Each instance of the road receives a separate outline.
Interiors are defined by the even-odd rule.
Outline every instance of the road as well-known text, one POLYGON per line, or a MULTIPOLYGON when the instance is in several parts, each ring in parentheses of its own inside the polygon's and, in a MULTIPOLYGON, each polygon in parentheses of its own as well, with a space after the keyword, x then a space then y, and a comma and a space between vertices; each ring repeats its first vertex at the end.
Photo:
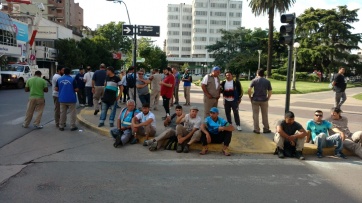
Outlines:
MULTIPOLYGON (((113 142, 110 138, 101 136, 80 126, 80 131, 71 132, 68 128, 64 133, 56 129, 53 120, 51 94, 47 93, 47 109, 42 120, 46 125, 43 130, 25 130, 20 127, 25 110, 27 95, 23 90, 0 90, 1 105, 0 112, 2 123, 12 121, 12 124, 1 124, 1 138, 5 134, 9 142, 2 141, 0 152, 0 202, 187 202, 332 202, 362 202, 362 197, 360 193, 360 185, 362 178, 360 174, 362 162, 358 157, 350 157, 346 160, 336 159, 329 156, 319 160, 313 156, 307 156, 307 161, 301 161, 294 159, 278 159, 275 155, 235 154, 229 158, 217 153, 213 153, 203 156, 194 151, 188 154, 178 154, 173 151, 161 151, 151 152, 146 148, 140 145, 129 145, 116 149, 112 147, 113 142)), ((303 120, 309 118, 311 112, 320 105, 316 104, 307 112, 302 111, 304 102, 311 103, 316 96, 312 94, 294 97, 304 101, 300 106, 292 105, 303 120)), ((271 111, 279 111, 282 105, 275 104, 271 111)), ((251 111, 246 104, 242 109, 245 113, 251 111)), ((351 115, 362 116, 351 112, 346 112, 351 115)), ((352 121, 355 127, 360 121, 352 121)), ((250 122, 243 117, 243 122, 250 122)), ((293 100, 293 104, 300 101, 293 100)), ((323 109, 330 108, 325 105, 323 109)))

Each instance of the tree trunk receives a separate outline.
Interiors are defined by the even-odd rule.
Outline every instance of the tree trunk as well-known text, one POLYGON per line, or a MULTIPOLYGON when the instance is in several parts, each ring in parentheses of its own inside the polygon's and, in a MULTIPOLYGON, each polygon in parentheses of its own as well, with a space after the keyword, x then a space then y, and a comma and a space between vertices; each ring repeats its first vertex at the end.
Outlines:
POLYGON ((273 52, 272 54, 273 48, 273 33, 274 25, 273 27, 274 14, 274 10, 275 9, 271 8, 269 10, 269 22, 268 39, 268 52, 267 67, 267 71, 266 76, 267 78, 271 77, 271 68, 272 60, 273 52))

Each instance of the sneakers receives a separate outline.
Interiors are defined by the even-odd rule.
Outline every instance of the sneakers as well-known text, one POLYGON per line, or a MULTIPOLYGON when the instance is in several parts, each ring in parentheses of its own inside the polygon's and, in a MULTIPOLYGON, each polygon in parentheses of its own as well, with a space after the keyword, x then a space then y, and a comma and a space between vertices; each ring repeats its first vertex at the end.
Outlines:
POLYGON ((295 156, 297 159, 301 160, 305 160, 305 158, 302 153, 302 151, 296 151, 295 156))
POLYGON ((121 139, 121 135, 118 135, 116 138, 114 144, 112 145, 116 148, 119 146, 123 146, 122 140, 121 139))
POLYGON ((150 146, 153 142, 153 140, 146 140, 143 142, 143 146, 150 146))
POLYGON ((189 145, 187 143, 184 147, 183 151, 184 153, 188 153, 189 151, 189 145))
POLYGON ((69 130, 74 131, 78 130, 78 127, 74 127, 69 130))
POLYGON ((340 158, 347 159, 347 157, 341 152, 337 153, 333 156, 340 158))
POLYGON ((317 154, 316 154, 318 158, 322 158, 323 156, 321 152, 317 152, 317 154))
POLYGON ((34 128, 37 129, 43 129, 43 126, 41 125, 34 125, 34 128))
POLYGON ((25 126, 23 123, 22 126, 24 128, 28 128, 28 126, 25 126))
POLYGON ((94 113, 94 115, 97 115, 99 111, 100 110, 95 110, 94 113))
POLYGON ((99 123, 98 127, 103 127, 104 125, 104 123, 99 123))
POLYGON ((85 104, 80 104, 81 107, 85 107, 85 104))
POLYGON ((182 144, 177 144, 177 148, 176 151, 177 153, 181 153, 183 150, 182 144))
POLYGON ((140 141, 136 138, 133 138, 131 142, 129 143, 131 144, 135 144, 139 142, 140 141))
POLYGON ((158 144, 157 141, 153 141, 155 142, 152 142, 149 148, 150 151, 156 151, 157 149, 158 144))
POLYGON ((242 131, 242 129, 240 125, 238 125, 237 128, 238 131, 242 131))
POLYGON ((284 154, 284 150, 278 148, 278 158, 284 158, 285 157, 284 154))

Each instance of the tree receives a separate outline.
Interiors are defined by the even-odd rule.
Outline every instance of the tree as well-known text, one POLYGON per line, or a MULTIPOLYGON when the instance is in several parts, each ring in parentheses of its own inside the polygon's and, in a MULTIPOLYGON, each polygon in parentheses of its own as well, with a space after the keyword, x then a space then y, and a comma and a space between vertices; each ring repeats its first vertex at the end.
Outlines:
POLYGON ((111 51, 127 50, 127 51, 132 49, 132 40, 127 36, 123 36, 122 33, 122 28, 123 22, 119 22, 116 24, 115 22, 111 22, 107 24, 102 26, 98 29, 96 31, 94 40, 97 41, 97 37, 103 41, 105 48, 111 51))
POLYGON ((238 75, 243 72, 247 72, 251 69, 257 69, 258 63, 258 54, 257 50, 260 49, 265 51, 267 47, 267 34, 266 30, 256 29, 253 31, 249 29, 239 28, 240 29, 229 31, 221 30, 222 35, 221 40, 212 45, 207 46, 208 52, 212 53, 215 59, 214 64, 226 68, 234 74, 238 75))
POLYGON ((138 48, 138 52, 140 57, 145 58, 145 62, 139 65, 140 68, 144 68, 145 70, 150 71, 149 69, 152 68, 157 68, 159 69, 167 66, 166 54, 157 46, 154 46, 152 42, 149 38, 142 38, 138 40, 139 43, 138 48))
POLYGON ((82 51, 78 46, 77 42, 73 39, 59 39, 55 41, 55 46, 58 51, 58 54, 57 59, 60 64, 66 66, 70 68, 74 68, 79 67, 82 65, 84 60, 83 57, 82 51))
POLYGON ((351 23, 358 22, 358 9, 348 11, 347 6, 338 6, 337 9, 329 9, 331 10, 309 8, 297 18, 297 26, 296 31, 298 40, 302 46, 298 49, 298 58, 301 63, 311 69, 320 69, 324 72, 330 73, 337 71, 339 66, 351 67, 356 68, 358 72, 361 65, 356 54, 351 54, 351 50, 359 49, 358 44, 362 42, 362 34, 352 34, 351 30, 355 28, 351 27, 351 23))
POLYGON ((291 5, 295 3, 295 0, 271 0, 267 1, 263 0, 250 0, 249 6, 252 10, 252 11, 255 15, 256 16, 267 13, 268 15, 269 20, 268 41, 268 50, 267 71, 267 77, 271 76, 272 57, 273 55, 272 50, 273 52, 273 42, 274 20, 274 16, 275 12, 279 12, 282 13, 286 12, 291 6, 291 5))

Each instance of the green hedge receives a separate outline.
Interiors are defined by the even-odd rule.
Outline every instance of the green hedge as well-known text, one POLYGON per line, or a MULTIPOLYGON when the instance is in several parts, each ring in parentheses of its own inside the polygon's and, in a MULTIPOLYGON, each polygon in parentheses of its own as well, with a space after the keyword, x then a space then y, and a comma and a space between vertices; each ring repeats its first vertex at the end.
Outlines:
MULTIPOLYGON (((319 77, 315 74, 310 74, 306 72, 297 72, 296 75, 297 81, 302 81, 315 82, 319 81, 319 77)), ((285 81, 287 80, 286 74, 282 74, 276 73, 279 71, 275 71, 272 75, 272 78, 276 80, 285 81)))

